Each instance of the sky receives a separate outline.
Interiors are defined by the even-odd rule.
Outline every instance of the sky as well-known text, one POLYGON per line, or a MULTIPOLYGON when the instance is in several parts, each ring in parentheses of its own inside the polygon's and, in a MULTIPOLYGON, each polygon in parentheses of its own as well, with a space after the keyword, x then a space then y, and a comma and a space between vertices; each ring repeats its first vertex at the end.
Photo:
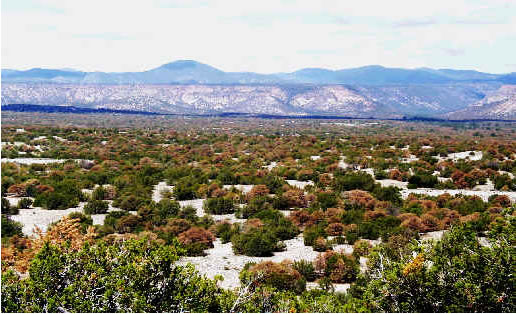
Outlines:
POLYGON ((169 62, 182 59, 195 60, 225 71, 249 71, 261 73, 289 72, 308 67, 340 69, 376 64, 391 67, 415 68, 419 67, 469 69, 493 73, 516 72, 516 0, 355 0, 272 0, 139 0, 3 0, 1 6, 1 67, 10 69, 49 68, 71 68, 86 71, 123 72, 148 70, 169 62))

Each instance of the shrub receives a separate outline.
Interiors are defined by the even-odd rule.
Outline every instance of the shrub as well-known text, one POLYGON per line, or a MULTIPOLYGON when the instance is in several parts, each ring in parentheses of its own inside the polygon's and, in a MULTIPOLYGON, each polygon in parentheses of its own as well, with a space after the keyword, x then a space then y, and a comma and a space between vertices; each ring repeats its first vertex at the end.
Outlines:
POLYGON ((301 261, 295 261, 293 264, 293 268, 299 272, 305 279, 307 281, 311 282, 315 280, 316 279, 316 275, 314 266, 312 262, 304 260, 299 260, 301 261))
POLYGON ((314 263, 316 272, 322 277, 328 277, 333 283, 344 283, 353 282, 356 278, 359 272, 359 266, 357 260, 351 255, 331 251, 327 251, 324 253, 319 254, 314 263))
POLYGON ((143 205, 144 201, 144 199, 136 196, 134 195, 125 195, 118 200, 119 204, 115 203, 114 206, 117 206, 122 209, 128 211, 137 211, 139 207, 143 205))
POLYGON ((247 198, 250 199, 252 199, 256 197, 267 196, 270 192, 269 187, 268 189, 266 185, 255 185, 247 194, 247 198))
POLYGON ((215 239, 214 235, 209 231, 203 228, 197 227, 192 227, 186 231, 179 234, 178 239, 181 243, 186 245, 194 243, 201 243, 209 247, 213 247, 213 242, 215 239))
POLYGON ((234 212, 234 204, 232 199, 221 197, 217 198, 209 198, 205 200, 203 205, 204 209, 207 213, 219 215, 226 214, 230 214, 234 212))
POLYGON ((233 249, 236 254, 241 254, 249 256, 271 256, 274 251, 278 250, 278 239, 270 232, 265 232, 259 229, 252 229, 245 233, 237 234, 233 236, 231 240, 233 245, 233 249))
POLYGON ((322 237, 318 237, 315 241, 313 247, 314 250, 318 252, 324 252, 329 249, 329 246, 326 240, 322 237))
POLYGON ((92 193, 92 194, 91 198, 94 200, 102 200, 106 199, 106 194, 107 194, 105 189, 101 186, 98 186, 92 193))
POLYGON ((77 251, 68 251, 53 244, 45 244, 36 256, 30 266, 30 276, 21 281, 12 271, 2 277, 2 312, 61 312, 65 310, 71 312, 173 312, 177 311, 194 312, 222 312, 217 296, 219 289, 214 282, 198 275, 191 266, 179 266, 175 264, 183 250, 176 244, 172 246, 159 244, 146 238, 139 240, 115 241, 112 245, 104 242, 93 245, 80 246, 77 251))
POLYGON ((196 208, 190 205, 183 207, 178 214, 179 218, 185 219, 191 222, 195 223, 198 221, 199 217, 197 216, 197 212, 196 208))
POLYGON ((306 228, 303 233, 304 241, 304 245, 309 246, 313 246, 315 243, 316 239, 321 238, 319 237, 325 238, 327 235, 323 224, 319 224, 306 228))
POLYGON ((345 235, 345 238, 348 244, 353 245, 359 238, 359 236, 357 232, 355 231, 347 231, 345 235))
POLYGON ((419 188, 433 188, 438 184, 438 180, 436 176, 423 174, 419 174, 417 175, 411 176, 408 181, 411 186, 419 188))
POLYGON ((358 172, 354 173, 349 173, 342 176, 336 176, 334 183, 334 189, 339 192, 343 191, 356 190, 358 189, 368 191, 372 191, 375 185, 374 178, 370 175, 364 172, 358 172))
POLYGON ((283 193, 282 197, 286 199, 289 208, 303 208, 307 207, 308 202, 307 201, 304 194, 303 190, 297 189, 291 189, 283 193))
POLYGON ((368 241, 362 240, 358 240, 360 241, 355 242, 353 246, 353 255, 358 258, 358 257, 363 256, 367 256, 369 253, 372 246, 368 241))
POLYGON ((323 192, 325 193, 318 193, 317 196, 317 201, 321 209, 325 210, 332 207, 335 207, 338 203, 337 199, 335 194, 331 193, 323 192))
POLYGON ((208 248, 213 248, 213 241, 215 240, 215 236, 209 231, 203 228, 197 227, 193 227, 182 233, 178 235, 178 239, 185 247, 189 256, 195 256, 204 255, 204 250, 208 248))
POLYGON ((68 218, 72 219, 77 220, 77 221, 81 227, 81 231, 84 235, 87 231, 87 228, 93 224, 93 220, 90 215, 86 215, 80 212, 73 212, 68 215, 68 218))
POLYGON ((344 224, 340 223, 332 223, 328 225, 328 226, 325 230, 328 235, 334 236, 338 236, 343 234, 344 230, 344 224))
POLYGON ((118 219, 124 216, 129 215, 129 213, 125 211, 114 211, 107 213, 107 214, 104 221, 104 225, 115 227, 116 223, 118 219))
POLYGON ((19 200, 17 206, 20 209, 26 209, 30 208, 33 203, 33 201, 31 199, 27 198, 23 198, 19 200))
POLYGON ((280 263, 276 263, 269 261, 262 262, 254 265, 249 264, 241 271, 240 278, 243 284, 252 283, 255 288, 261 285, 265 285, 273 287, 281 291, 291 291, 297 294, 302 293, 306 288, 306 281, 302 275, 296 270, 291 262, 287 260, 280 263))
POLYGON ((140 220, 138 216, 129 214, 129 215, 124 216, 117 220, 115 227, 116 231, 120 233, 130 233, 136 230, 136 229, 140 223, 140 220))
POLYGON ((108 202, 100 200, 91 200, 85 205, 84 209, 84 213, 89 215, 94 214, 105 214, 109 208, 108 202))
POLYGON ((374 209, 376 202, 375 198, 369 193, 361 190, 352 190, 344 193, 344 197, 347 201, 347 205, 350 210, 365 209, 370 210, 374 209))
POLYGON ((162 232, 168 233, 174 235, 172 236, 177 236, 182 233, 188 230, 191 226, 190 222, 184 219, 168 219, 166 225, 165 225, 158 228, 156 229, 162 232))
POLYGON ((175 217, 178 215, 180 209, 180 205, 177 201, 173 201, 168 199, 161 199, 157 204, 157 212, 158 214, 161 219, 166 219, 170 218, 175 217))
POLYGON ((297 226, 300 227, 306 227, 311 226, 317 222, 317 219, 306 210, 298 210, 290 212, 288 219, 291 221, 297 226))
POLYGON ((240 212, 242 218, 248 218, 262 211, 271 210, 272 208, 268 197, 262 196, 264 197, 256 197, 250 200, 247 206, 244 207, 240 212))
POLYGON ((238 227, 239 226, 235 226, 230 223, 226 221, 224 221, 219 223, 214 226, 214 229, 216 236, 221 238, 221 242, 223 243, 227 243, 231 241, 231 237, 239 232, 238 227))
POLYGON ((6 216, 6 215, 2 214, 1 217, 1 234, 2 238, 15 236, 13 235, 23 236, 22 227, 22 225, 18 222, 13 221, 13 220, 6 216))

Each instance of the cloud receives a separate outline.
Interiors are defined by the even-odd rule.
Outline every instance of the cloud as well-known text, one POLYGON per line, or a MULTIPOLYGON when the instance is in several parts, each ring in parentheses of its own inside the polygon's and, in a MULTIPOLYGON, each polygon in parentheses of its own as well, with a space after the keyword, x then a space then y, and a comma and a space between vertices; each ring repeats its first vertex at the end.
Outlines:
POLYGON ((394 27, 416 27, 427 26, 437 24, 437 21, 433 19, 429 18, 423 18, 421 19, 409 19, 400 21, 393 24, 394 27))
POLYGON ((460 56, 465 54, 465 50, 460 48, 447 48, 443 49, 445 53, 451 56, 460 56))
POLYGON ((137 71, 146 70, 177 59, 194 59, 227 71, 288 72, 304 67, 322 67, 337 69, 374 64, 399 67, 446 67, 465 68, 474 66, 484 71, 501 72, 508 70, 506 64, 515 50, 516 22, 511 16, 516 16, 516 1, 445 0, 423 1, 394 0, 384 1, 362 0, 358 2, 335 0, 320 1, 306 0, 243 1, 231 0, 155 0, 143 1, 121 0, 5 0, 2 4, 2 67, 19 68, 42 67, 70 67, 91 71, 137 71))

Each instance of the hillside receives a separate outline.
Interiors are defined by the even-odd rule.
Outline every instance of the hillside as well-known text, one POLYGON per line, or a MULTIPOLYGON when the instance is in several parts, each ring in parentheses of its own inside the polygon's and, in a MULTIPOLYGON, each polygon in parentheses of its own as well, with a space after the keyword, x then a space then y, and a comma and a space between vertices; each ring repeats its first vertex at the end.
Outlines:
POLYGON ((289 73, 261 74, 249 72, 225 72, 209 65, 190 60, 179 60, 147 71, 115 73, 44 69, 39 68, 23 71, 9 69, 2 72, 2 104, 69 105, 90 108, 104 108, 112 110, 135 110, 152 112, 201 114, 226 112, 291 115, 337 115, 355 117, 395 118, 405 116, 446 117, 456 119, 515 119, 514 99, 514 74, 499 75, 466 70, 420 68, 416 69, 387 68, 380 66, 369 66, 351 69, 335 70, 308 68, 289 73))
POLYGON ((482 118, 510 120, 516 120, 516 85, 504 85, 497 90, 490 92, 486 97, 462 110, 450 113, 446 117, 453 119, 478 119, 482 118))

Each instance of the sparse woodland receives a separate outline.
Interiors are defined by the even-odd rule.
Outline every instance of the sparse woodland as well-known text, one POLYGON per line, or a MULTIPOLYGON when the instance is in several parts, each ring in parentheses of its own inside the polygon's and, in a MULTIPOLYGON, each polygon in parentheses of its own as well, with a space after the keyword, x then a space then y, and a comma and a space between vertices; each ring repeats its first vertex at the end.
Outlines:
MULTIPOLYGON (((355 126, 342 126, 339 121, 234 119, 171 119, 155 121, 148 117, 110 117, 97 121, 82 121, 82 127, 43 127, 2 121, 2 158, 59 158, 59 163, 27 164, 1 160, 2 219, 2 312, 387 312, 515 312, 515 259, 516 124, 492 122, 460 123, 382 122, 361 121, 355 126), (238 270, 238 287, 227 288, 220 273, 210 276, 186 261, 208 259, 221 245, 230 245, 234 255, 249 257, 251 261, 238 270), (79 208, 28 237, 19 221, 26 212, 62 212, 71 208, 79 208), (316 258, 275 261, 268 259, 290 250, 289 244, 298 239, 316 258), (347 285, 344 293, 335 287, 347 285)), ((60 115, 48 114, 40 122, 49 124, 60 115)), ((64 122, 78 116, 63 115, 64 122)), ((28 119, 21 114, 14 116, 21 121, 28 119)))

